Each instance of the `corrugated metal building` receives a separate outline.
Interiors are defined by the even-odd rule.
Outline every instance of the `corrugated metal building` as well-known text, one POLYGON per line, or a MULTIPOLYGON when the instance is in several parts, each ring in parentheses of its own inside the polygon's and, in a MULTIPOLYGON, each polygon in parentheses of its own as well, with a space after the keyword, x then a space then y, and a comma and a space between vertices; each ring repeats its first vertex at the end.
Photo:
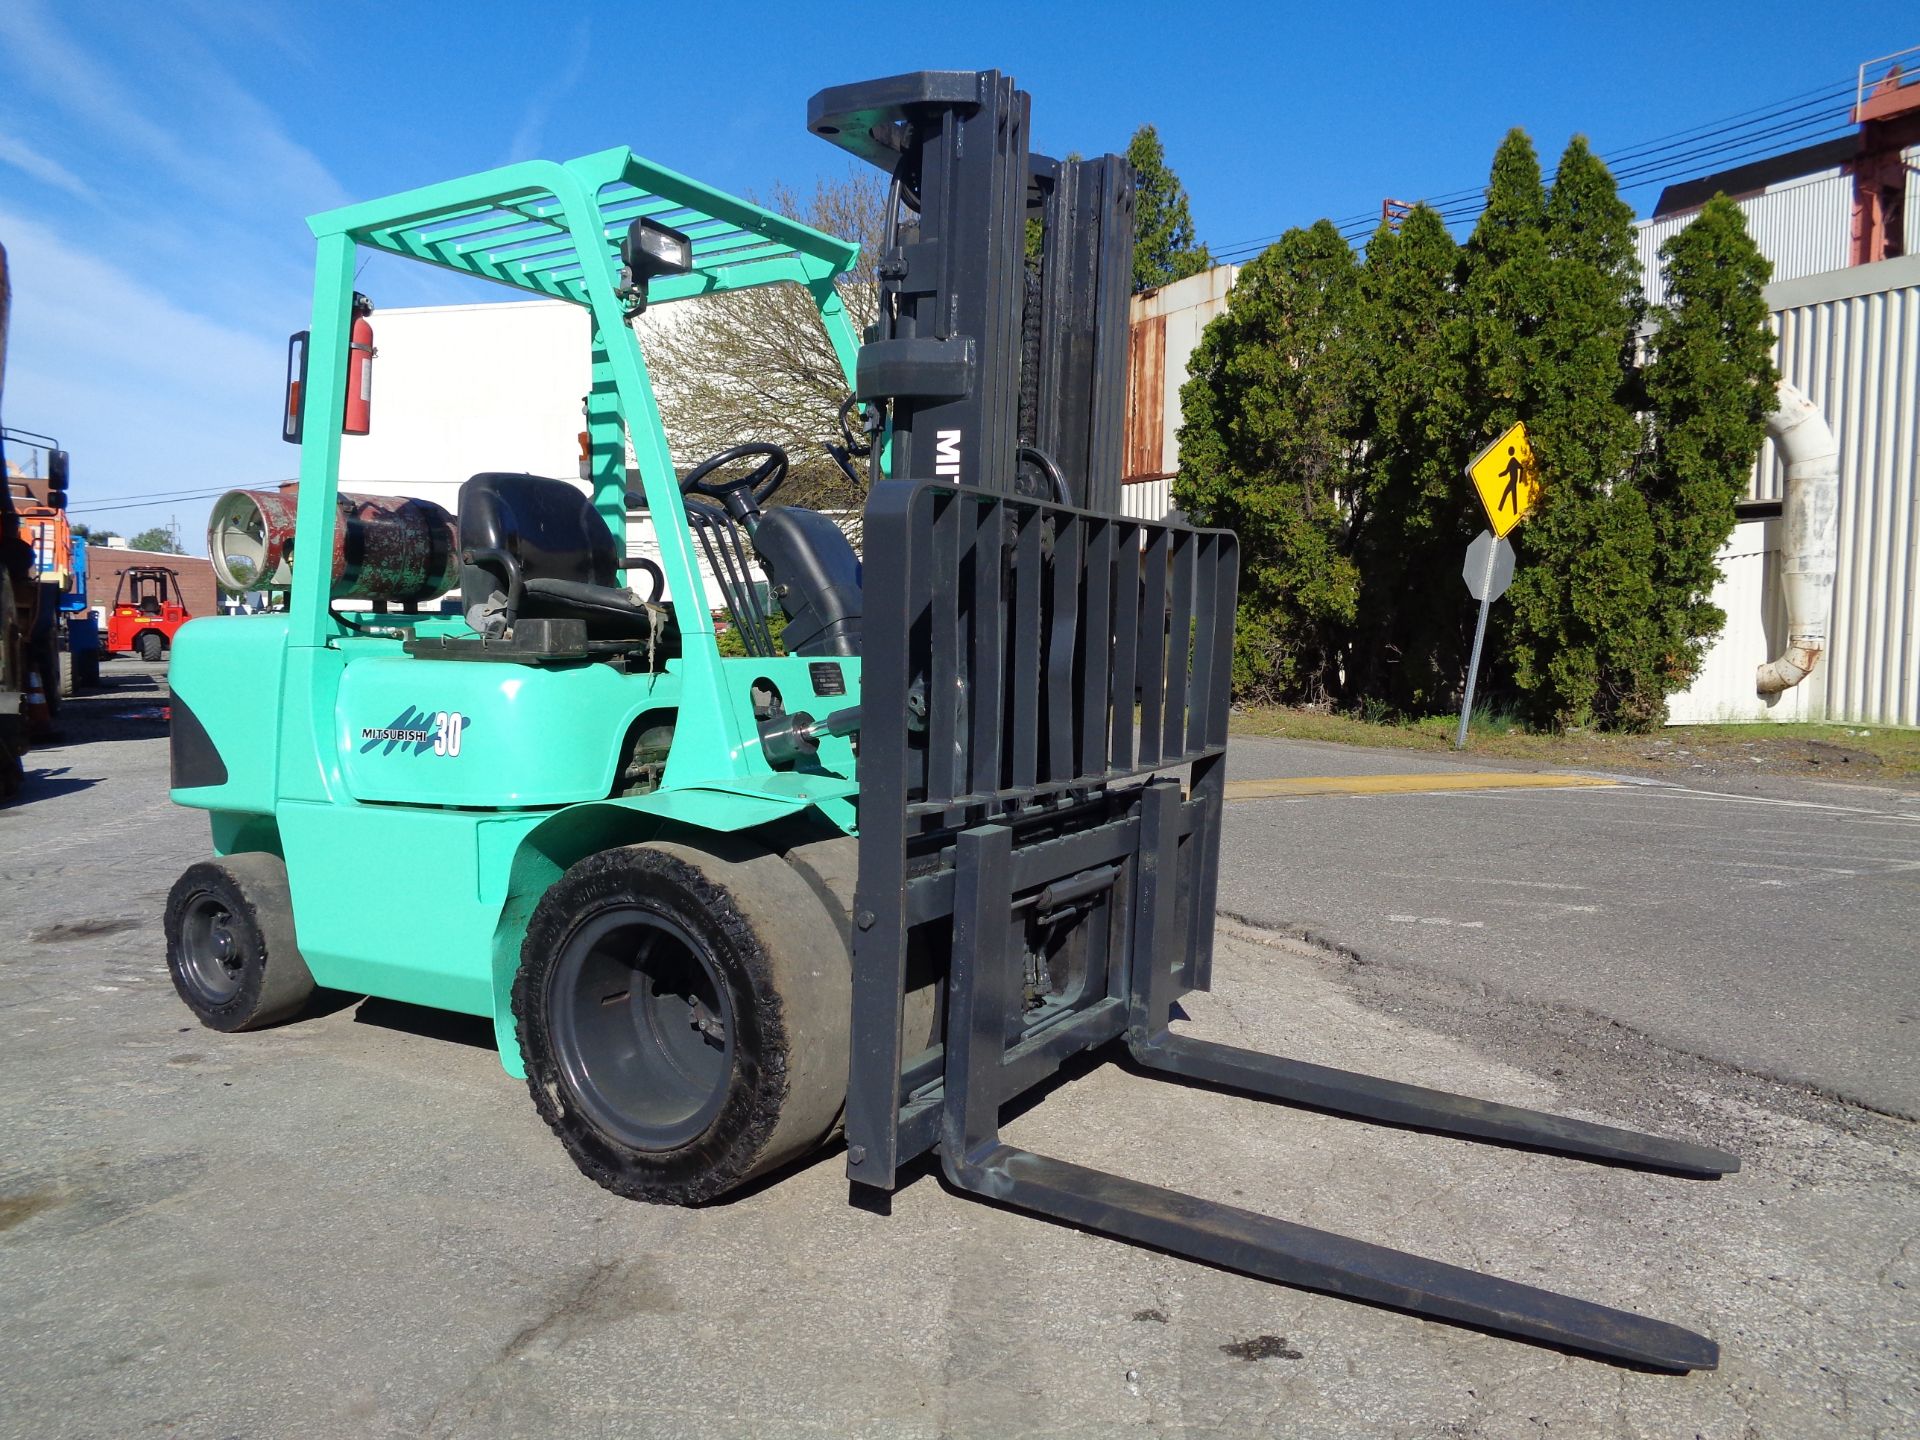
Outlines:
MULTIPOLYGON (((1754 239, 1773 266, 1772 280, 1778 284, 1847 267, 1851 263, 1856 181, 1845 165, 1835 164, 1809 173, 1780 179, 1735 199, 1754 239)), ((1659 253, 1662 245, 1698 217, 1699 205, 1692 204, 1657 215, 1636 225, 1637 252, 1643 273, 1643 288, 1651 304, 1665 303, 1665 288, 1659 253)), ((1908 184, 1904 197, 1904 236, 1920 238, 1920 184, 1908 184)), ((1737 171, 1691 184, 1687 191, 1697 191, 1725 178, 1729 194, 1736 194, 1737 171)), ((1920 173, 1920 145, 1903 150, 1901 160, 1909 174, 1920 173)))
POLYGON ((1187 378, 1188 362, 1207 323, 1224 311, 1239 266, 1222 266, 1133 298, 1130 305, 1128 416, 1123 461, 1122 511, 1131 517, 1163 520, 1172 510, 1171 488, 1178 461, 1178 432, 1181 419, 1180 390, 1187 378))
MULTIPOLYGON (((1836 166, 1814 175, 1786 180, 1737 201, 1756 243, 1773 264, 1774 281, 1792 280, 1841 268, 1848 264, 1849 232, 1853 201, 1853 179, 1836 166)), ((1696 208, 1643 221, 1637 227, 1636 242, 1643 275, 1643 288, 1651 304, 1665 303, 1665 288, 1659 253, 1666 241, 1692 223, 1699 213, 1696 208)))
MULTIPOLYGON (((1920 397, 1920 254, 1773 284, 1767 293, 1779 342, 1774 356, 1784 378, 1808 395, 1823 411, 1839 445, 1839 530, 1829 651, 1802 684, 1770 699, 1754 693, 1754 667, 1784 649, 1786 625, 1776 577, 1781 558, 1778 518, 1743 519, 1721 557, 1723 576, 1714 600, 1730 617, 1693 686, 1669 702, 1670 722, 1816 719, 1912 726, 1920 723, 1920 397)), ((1782 497, 1785 474, 1770 441, 1760 455, 1748 499, 1757 508, 1782 497)))

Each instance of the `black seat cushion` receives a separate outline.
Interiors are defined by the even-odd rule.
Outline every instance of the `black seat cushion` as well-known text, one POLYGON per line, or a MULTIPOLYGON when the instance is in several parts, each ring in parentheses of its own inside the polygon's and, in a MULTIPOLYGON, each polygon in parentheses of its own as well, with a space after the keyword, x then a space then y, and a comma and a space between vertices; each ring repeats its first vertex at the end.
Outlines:
POLYGON ((574 581, 537 578, 526 581, 522 614, 528 618, 580 618, 588 621, 591 635, 596 620, 624 627, 617 638, 627 636, 635 625, 641 627, 637 633, 643 637, 650 622, 649 608, 627 589, 586 584, 574 581))
POLYGON ((650 634, 653 613, 618 581, 622 553, 605 521, 578 487, 564 481, 523 474, 487 473, 474 476, 462 486, 459 499, 459 531, 462 556, 475 552, 474 562, 461 565, 462 608, 469 614, 511 588, 503 566, 477 552, 500 550, 518 561, 525 589, 518 614, 505 617, 509 626, 517 619, 581 619, 592 639, 645 639, 650 634))

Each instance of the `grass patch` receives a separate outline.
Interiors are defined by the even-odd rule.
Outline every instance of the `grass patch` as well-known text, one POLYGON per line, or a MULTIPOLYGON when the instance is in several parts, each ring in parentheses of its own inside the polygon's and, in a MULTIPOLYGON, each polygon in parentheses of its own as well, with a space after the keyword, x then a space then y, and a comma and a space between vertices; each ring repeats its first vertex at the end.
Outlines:
MULTIPOLYGON (((1766 724, 1668 727, 1648 735, 1579 731, 1558 735, 1530 732, 1508 714, 1477 710, 1470 725, 1467 753, 1548 765, 1666 771, 1682 770, 1724 775, 1743 772, 1812 775, 1830 778, 1903 782, 1920 780, 1920 729, 1824 724, 1766 724)), ((1232 733, 1385 748, 1450 752, 1458 726, 1458 716, 1437 716, 1415 721, 1372 721, 1351 715, 1275 706, 1237 708, 1232 717, 1232 733)))

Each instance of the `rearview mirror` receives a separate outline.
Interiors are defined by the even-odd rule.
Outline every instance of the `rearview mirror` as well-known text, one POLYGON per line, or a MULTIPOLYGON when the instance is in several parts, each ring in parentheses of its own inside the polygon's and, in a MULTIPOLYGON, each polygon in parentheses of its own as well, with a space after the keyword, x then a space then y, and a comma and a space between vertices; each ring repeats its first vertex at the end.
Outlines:
POLYGON ((307 376, 307 355, 310 332, 303 330, 289 335, 283 416, 282 439, 289 443, 300 444, 303 437, 303 400, 307 376))

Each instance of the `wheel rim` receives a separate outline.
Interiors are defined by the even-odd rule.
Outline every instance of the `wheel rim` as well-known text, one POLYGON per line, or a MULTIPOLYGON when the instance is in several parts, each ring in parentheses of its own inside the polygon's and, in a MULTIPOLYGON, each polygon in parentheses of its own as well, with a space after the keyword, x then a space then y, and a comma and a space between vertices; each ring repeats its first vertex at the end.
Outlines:
POLYGON ((721 1108, 730 1086, 735 1048, 735 1016, 730 992, 706 948, 670 918, 636 905, 603 911, 574 930, 553 967, 549 997, 556 1057, 569 1092, 598 1128, 634 1150, 653 1151, 683 1146, 705 1131, 721 1108))
POLYGON ((200 999, 213 1007, 225 1004, 238 996, 244 979, 245 957, 232 912, 218 897, 202 891, 189 902, 181 928, 179 958, 181 975, 200 999))

